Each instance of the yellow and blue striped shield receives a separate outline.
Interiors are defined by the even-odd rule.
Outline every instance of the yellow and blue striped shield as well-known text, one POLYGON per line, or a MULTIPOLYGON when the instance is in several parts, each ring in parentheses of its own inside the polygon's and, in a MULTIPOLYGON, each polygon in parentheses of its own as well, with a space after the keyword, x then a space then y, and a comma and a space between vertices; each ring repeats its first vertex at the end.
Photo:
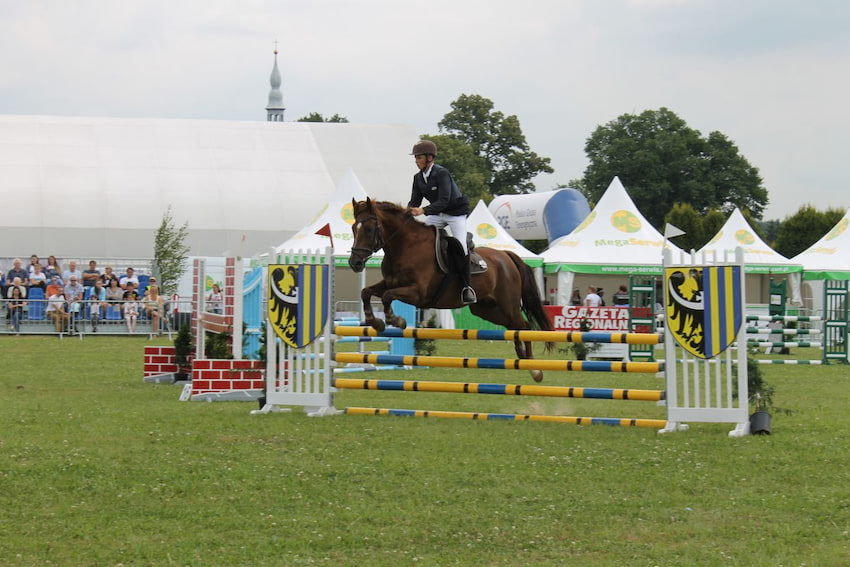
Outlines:
POLYGON ((309 344, 322 333, 327 320, 329 308, 328 277, 328 266, 321 264, 302 265, 276 264, 268 267, 269 278, 268 319, 278 336, 287 344, 295 348, 301 348, 309 344))
POLYGON ((734 342, 743 321, 740 273, 740 266, 685 267, 665 268, 664 285, 666 301, 666 325, 680 346, 695 356, 706 359, 720 354, 734 342))

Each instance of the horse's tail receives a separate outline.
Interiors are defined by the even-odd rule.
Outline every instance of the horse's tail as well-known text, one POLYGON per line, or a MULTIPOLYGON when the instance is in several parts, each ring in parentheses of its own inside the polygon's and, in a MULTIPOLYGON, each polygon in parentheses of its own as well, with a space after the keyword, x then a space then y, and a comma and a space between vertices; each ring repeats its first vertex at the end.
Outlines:
MULTIPOLYGON (((548 331, 553 330, 552 324, 543 307, 543 303, 538 290, 537 284, 532 270, 521 258, 511 251, 505 251, 516 266, 521 278, 521 290, 522 310, 532 327, 542 330, 548 331)), ((548 351, 554 348, 554 343, 546 342, 546 350, 548 351)))

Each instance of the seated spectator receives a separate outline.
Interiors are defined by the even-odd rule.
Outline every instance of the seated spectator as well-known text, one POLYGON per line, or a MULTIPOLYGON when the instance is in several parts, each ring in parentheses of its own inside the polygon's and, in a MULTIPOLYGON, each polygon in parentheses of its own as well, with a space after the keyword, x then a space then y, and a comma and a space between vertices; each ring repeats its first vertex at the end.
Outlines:
POLYGON ((100 271, 97 269, 95 260, 90 260, 88 269, 83 271, 82 278, 82 285, 85 287, 94 287, 94 282, 100 279, 100 271))
POLYGON ((103 282, 99 279, 97 279, 92 289, 91 295, 89 299, 89 315, 92 327, 92 331, 96 333, 98 324, 106 308, 107 292, 106 288, 103 287, 103 282))
POLYGON ((20 258, 15 258, 13 261, 13 268, 9 270, 6 276, 7 283, 12 282, 17 278, 20 278, 21 285, 28 286, 29 271, 22 267, 22 262, 20 258))
MULTIPOLYGON (((27 288, 23 285, 20 277, 16 277, 11 280, 11 284, 6 288, 6 293, 5 298, 10 299, 16 290, 20 293, 20 298, 26 298, 27 294, 27 288)), ((11 317, 11 313, 7 308, 6 314, 6 318, 7 324, 12 324, 10 323, 11 317)))
POLYGON ((117 277, 110 280, 109 285, 106 289, 106 295, 107 301, 114 302, 123 300, 125 291, 119 287, 118 281, 117 277))
POLYGON ((613 299, 614 305, 629 305, 629 295, 628 290, 626 285, 620 285, 618 291, 613 295, 613 299))
POLYGON ((139 309, 138 296, 135 290, 131 290, 127 292, 127 298, 124 302, 123 306, 125 319, 129 333, 134 334, 139 313, 139 309))
POLYGON ((53 321, 57 333, 62 333, 67 331, 68 326, 70 319, 70 315, 67 311, 66 306, 66 299, 62 287, 56 293, 48 298, 47 306, 45 311, 53 321))
POLYGON ((82 279, 82 274, 77 268, 77 262, 72 259, 69 263, 69 269, 63 272, 63 281, 68 282, 73 274, 80 282, 82 279))
POLYGON ((72 317, 72 324, 73 332, 77 332, 76 325, 81 309, 84 296, 84 287, 79 283, 77 275, 70 275, 69 280, 64 289, 65 297, 68 303, 68 311, 72 317))
POLYGON ((139 281, 132 267, 128 267, 126 274, 119 279, 119 283, 120 287, 126 291, 128 288, 127 283, 134 283, 134 289, 139 286, 139 281))
POLYGON ((99 277, 103 282, 104 288, 109 288, 111 280, 115 280, 117 284, 119 280, 117 275, 113 273, 113 269, 111 265, 107 265, 104 269, 104 273, 99 277))
POLYGON ((6 304, 7 308, 10 313, 10 330, 14 331, 16 334, 20 334, 20 323, 23 318, 24 308, 27 304, 27 303, 21 295, 21 288, 17 287, 12 287, 12 295, 6 304))
POLYGON ((57 290, 61 289, 65 286, 63 282, 58 274, 53 274, 50 279, 50 283, 47 285, 46 289, 45 296, 48 297, 55 294, 57 290))
POLYGON ((32 274, 36 265, 41 265, 40 262, 38 255, 34 254, 32 256, 31 254, 30 262, 28 266, 28 274, 32 274))
POLYGON ((47 283, 47 277, 42 270, 42 266, 39 264, 35 264, 34 269, 29 275, 29 288, 37 287, 45 290, 47 283))
POLYGON ((131 293, 135 294, 138 299, 137 285, 132 282, 128 282, 124 285, 126 285, 126 290, 122 293, 122 298, 125 302, 128 299, 131 293))
POLYGON ((54 274, 60 276, 60 280, 63 273, 61 266, 55 257, 56 256, 51 255, 48 259, 47 264, 44 271, 48 278, 51 278, 54 274))
POLYGON ((154 284, 150 286, 146 292, 146 297, 144 301, 145 310, 152 323, 152 332, 158 335, 162 335, 159 326, 162 316, 164 302, 163 298, 159 294, 158 286, 154 284))
POLYGON ((223 313, 223 295, 220 286, 216 283, 214 283, 211 291, 207 298, 207 311, 217 314, 223 313))

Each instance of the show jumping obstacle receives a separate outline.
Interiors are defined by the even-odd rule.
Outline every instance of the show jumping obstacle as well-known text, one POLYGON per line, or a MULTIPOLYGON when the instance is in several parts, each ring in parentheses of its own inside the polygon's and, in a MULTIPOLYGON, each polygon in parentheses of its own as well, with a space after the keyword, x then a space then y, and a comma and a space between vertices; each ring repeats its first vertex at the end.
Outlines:
MULTIPOLYGON (((745 338, 742 330, 733 337, 738 345, 736 362, 740 372, 733 372, 732 349, 727 348, 712 360, 700 360, 688 355, 680 356, 672 332, 664 334, 664 347, 668 360, 684 359, 686 363, 665 365, 655 362, 552 361, 548 360, 372 355, 360 353, 333 353, 332 323, 324 322, 315 340, 299 348, 291 347, 277 337, 270 321, 268 325, 265 406, 251 413, 265 413, 290 410, 286 406, 303 406, 308 415, 316 416, 342 413, 333 406, 333 395, 336 390, 356 389, 541 396, 651 401, 665 401, 667 420, 531 415, 471 412, 450 412, 377 408, 347 408, 343 413, 361 415, 399 415, 472 419, 498 419, 585 424, 601 424, 659 428, 662 432, 686 429, 685 421, 700 422, 733 423, 735 427, 729 436, 740 436, 749 433, 745 338), (496 384, 346 379, 333 377, 334 363, 351 362, 380 363, 391 360, 396 363, 435 367, 567 370, 637 372, 664 372, 666 391, 658 391, 496 384)), ((383 333, 352 327, 335 327, 336 334, 348 336, 398 336, 418 338, 481 340, 521 340, 617 342, 632 344, 658 344, 660 337, 654 333, 642 338, 633 333, 556 333, 557 337, 537 331, 487 331, 420 329, 385 329, 383 333)), ((298 263, 332 267, 332 249, 323 253, 304 253, 298 263)), ((744 286, 742 253, 738 249, 735 264, 739 280, 734 283, 741 292, 744 286)), ((679 265, 673 265, 668 251, 664 259, 664 269, 681 267, 685 272, 694 267, 682 261, 679 265)), ((328 302, 333 289, 333 270, 329 269, 329 281, 321 301, 328 302)), ((737 308, 743 313, 743 292, 737 308)))

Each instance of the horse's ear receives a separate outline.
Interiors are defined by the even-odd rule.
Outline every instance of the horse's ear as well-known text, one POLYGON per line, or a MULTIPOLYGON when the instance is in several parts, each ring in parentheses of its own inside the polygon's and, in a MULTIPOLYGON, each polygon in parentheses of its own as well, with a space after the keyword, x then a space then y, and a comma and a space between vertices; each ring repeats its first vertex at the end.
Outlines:
POLYGON ((367 196, 366 201, 366 205, 368 210, 371 210, 372 208, 372 202, 370 198, 370 197, 367 196))
POLYGON ((357 205, 355 198, 352 198, 351 203, 352 201, 352 209, 353 211, 356 210, 356 203, 357 205))

